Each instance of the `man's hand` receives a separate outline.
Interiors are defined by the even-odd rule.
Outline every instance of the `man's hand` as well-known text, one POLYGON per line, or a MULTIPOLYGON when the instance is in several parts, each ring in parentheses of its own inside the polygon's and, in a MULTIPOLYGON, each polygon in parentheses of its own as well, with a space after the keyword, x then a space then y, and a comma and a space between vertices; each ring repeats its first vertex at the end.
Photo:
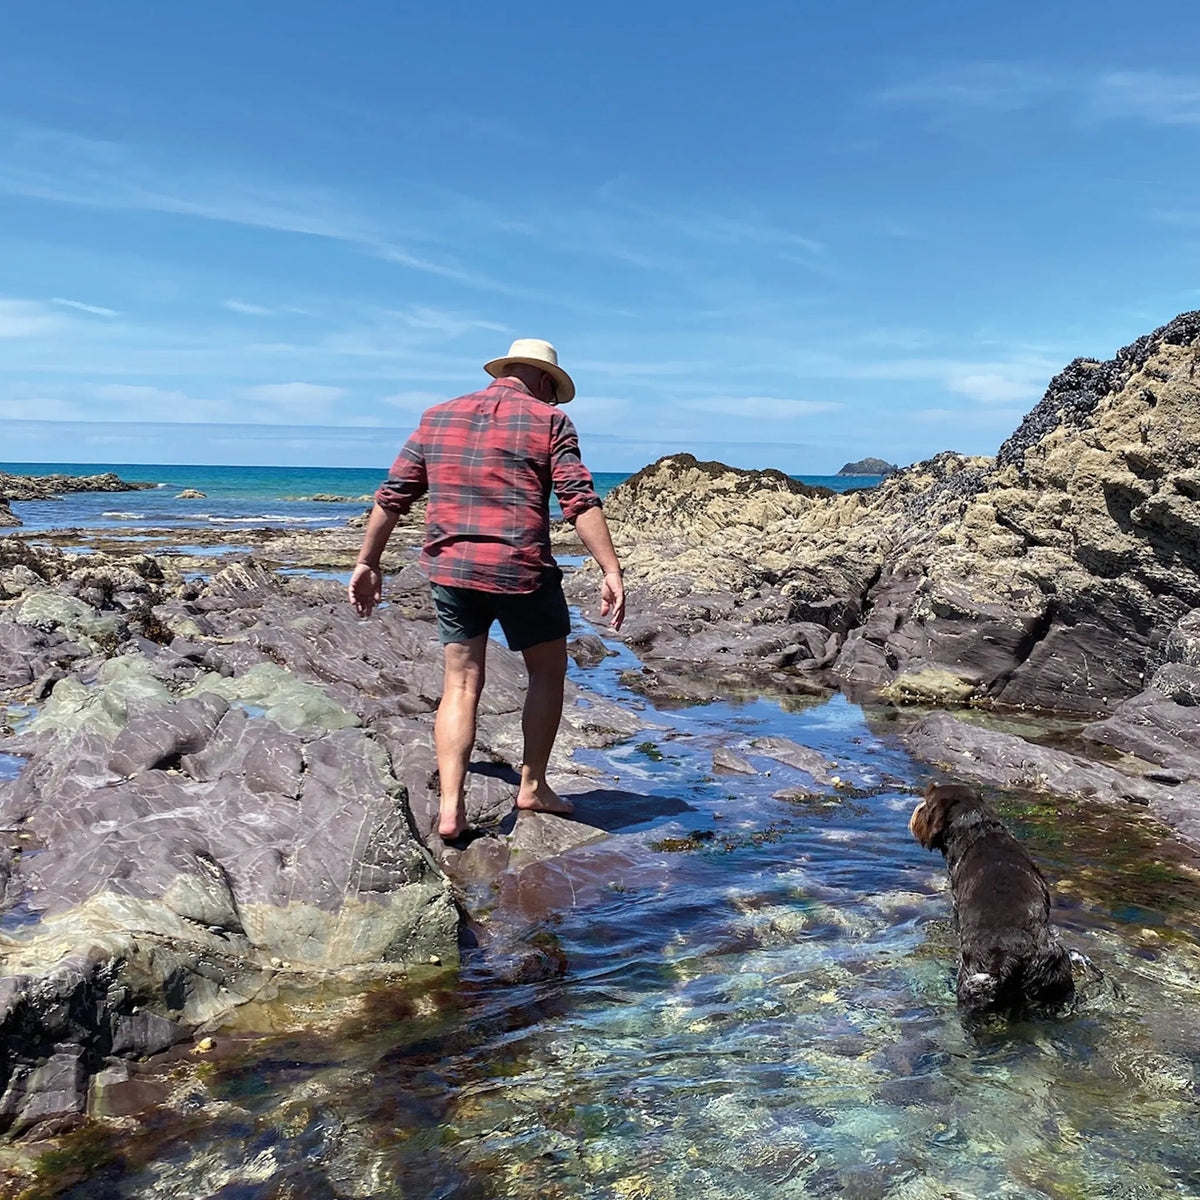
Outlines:
POLYGON ((601 602, 600 613, 601 617, 610 616, 609 625, 614 632, 619 631, 625 615, 625 596, 622 575, 619 569, 605 572, 601 586, 601 602))
POLYGON ((574 523, 576 532, 589 552, 603 571, 600 614, 602 618, 608 615, 610 628, 614 631, 619 630, 625 616, 625 596, 621 569, 602 510, 597 506, 585 510, 577 516, 574 523))
POLYGON ((348 586, 348 597, 360 617, 369 617, 374 608, 380 603, 382 592, 382 576, 379 568, 360 562, 355 567, 348 586))

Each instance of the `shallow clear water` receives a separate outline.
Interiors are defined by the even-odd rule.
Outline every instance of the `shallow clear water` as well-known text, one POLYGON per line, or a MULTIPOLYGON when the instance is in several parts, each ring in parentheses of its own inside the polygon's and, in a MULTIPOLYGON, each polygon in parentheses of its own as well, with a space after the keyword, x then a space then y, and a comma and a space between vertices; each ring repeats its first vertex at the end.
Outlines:
MULTIPOLYGON (((894 727, 844 700, 757 700, 662 712, 626 694, 655 728, 590 759, 613 789, 660 797, 671 814, 584 849, 565 863, 575 904, 557 894, 533 940, 566 966, 563 977, 524 985, 498 983, 477 960, 420 996, 374 995, 351 1025, 292 1038, 222 1038, 199 1083, 188 1074, 180 1110, 146 1118, 139 1131, 88 1145, 102 1165, 64 1193, 73 1197, 559 1197, 666 1198, 841 1197, 904 1200, 985 1197, 1156 1197, 1200 1195, 1200 1135, 1194 1074, 1200 1040, 1190 1016, 1200 984, 1197 875, 1183 853, 1165 852, 1136 816, 1042 802, 1006 809, 1012 824, 1044 863, 1059 896, 1055 917, 1067 942, 1090 959, 1076 1016, 968 1035, 956 1017, 953 987, 954 941, 941 859, 913 843, 905 825, 925 773, 885 731, 894 727), (834 759, 842 782, 787 801, 772 793, 811 784, 807 777, 756 752, 754 738, 785 735, 834 759), (755 776, 712 775, 715 746, 731 745, 759 770, 755 776)), ((630 660, 625 650, 577 678, 613 695, 630 660)))

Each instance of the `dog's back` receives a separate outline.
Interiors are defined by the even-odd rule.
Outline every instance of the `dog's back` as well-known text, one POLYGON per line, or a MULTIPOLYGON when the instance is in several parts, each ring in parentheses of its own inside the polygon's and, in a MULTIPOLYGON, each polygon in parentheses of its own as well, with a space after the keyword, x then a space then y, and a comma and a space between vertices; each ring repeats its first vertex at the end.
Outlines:
POLYGON ((1030 1007, 1061 1008, 1074 997, 1074 985, 1069 954, 1058 942, 1049 925, 1050 895, 1045 879, 1021 844, 1007 831, 976 789, 956 784, 931 784, 911 817, 910 829, 925 848, 941 850, 946 858, 960 940, 958 1003, 970 1013, 1019 1012, 1030 1007))

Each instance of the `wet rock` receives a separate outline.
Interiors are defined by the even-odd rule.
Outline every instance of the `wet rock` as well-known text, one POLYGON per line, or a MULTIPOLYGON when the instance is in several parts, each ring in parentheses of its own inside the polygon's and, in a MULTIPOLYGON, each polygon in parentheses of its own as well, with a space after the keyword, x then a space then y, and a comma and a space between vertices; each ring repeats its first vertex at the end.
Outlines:
POLYGON ((817 751, 781 737, 766 737, 755 739, 752 745, 754 751, 809 774, 818 784, 833 784, 835 777, 833 764, 817 751))
MULTIPOLYGON (((1154 687, 1122 704, 1110 717, 1090 725, 1082 733, 1087 741, 1137 756, 1183 781, 1200 782, 1200 709, 1193 703, 1181 704, 1173 697, 1154 687)), ((1200 816, 1200 796, 1195 806, 1200 816)))
POLYGON ((546 813, 522 812, 518 815, 509 843, 510 860, 523 867, 532 863, 559 856, 566 852, 602 839, 606 836, 603 831, 582 823, 546 813))
MULTIPOLYGON (((1174 744, 1179 753, 1178 770, 1165 770, 1155 765, 1171 755, 1135 725, 1136 706, 1130 716, 1118 723, 1115 718, 1088 727, 1084 736, 1095 742, 1127 747, 1129 755, 1144 750, 1157 757, 1127 759, 1118 767, 1060 750, 1031 743, 1020 737, 971 724, 943 712, 929 714, 903 735, 904 743, 914 756, 944 769, 955 778, 994 786, 1096 799, 1097 803, 1144 805, 1158 819, 1192 841, 1200 844, 1200 806, 1196 802, 1193 771, 1200 766, 1195 751, 1185 750, 1182 737, 1174 744)), ((1160 729, 1161 714, 1154 714, 1151 728, 1160 729)), ((1196 709, 1180 710, 1194 716, 1196 709)))
POLYGON ((196 489, 189 488, 185 488, 176 495, 176 499, 182 499, 186 500, 197 499, 203 499, 207 498, 206 493, 196 489))
POLYGON ((608 657, 613 655, 617 652, 609 650, 598 636, 590 634, 584 634, 570 640, 567 645, 567 652, 579 667, 594 667, 608 657))
POLYGON ((758 774, 756 768, 747 760, 727 746, 719 746, 712 751, 712 764, 714 773, 758 774))
POLYGON ((18 625, 33 626, 43 630, 61 629, 68 638, 92 650, 115 644, 122 631, 122 623, 116 615, 103 615, 81 600, 71 596, 47 591, 38 591, 27 595, 18 606, 13 618, 18 625))
POLYGON ((199 696, 130 715, 127 723, 117 736, 108 760, 108 769, 119 775, 128 777, 147 769, 161 770, 177 767, 183 755, 202 748, 209 742, 220 720, 228 710, 230 704, 223 698, 207 692, 199 696))
POLYGON ((916 703, 932 705, 955 705, 965 701, 976 693, 976 684, 970 680, 943 670, 928 668, 919 672, 899 674, 891 683, 879 689, 881 697, 900 703, 916 703))
POLYGON ((0 527, 20 527, 23 523, 12 511, 7 499, 0 498, 0 527))

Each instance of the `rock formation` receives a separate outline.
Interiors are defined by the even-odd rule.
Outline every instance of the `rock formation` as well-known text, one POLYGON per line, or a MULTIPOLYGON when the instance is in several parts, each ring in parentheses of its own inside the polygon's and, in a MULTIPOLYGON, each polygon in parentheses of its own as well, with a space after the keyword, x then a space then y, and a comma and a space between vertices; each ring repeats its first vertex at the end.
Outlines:
POLYGON ((130 482, 123 480, 112 472, 91 475, 77 476, 58 474, 43 476, 29 476, 0 472, 0 499, 21 501, 30 500, 57 499, 64 492, 118 492, 154 489, 158 484, 147 482, 130 482))
MULTIPOLYGON (((426 584, 412 567, 389 587, 389 603, 367 622, 355 618, 338 585, 279 576, 248 561, 233 565, 203 584, 167 579, 154 558, 77 557, 0 538, 0 696, 38 706, 0 741, 2 761, 22 768, 0 774, 0 876, 5 922, 0 951, 0 1131, 50 1130, 84 1112, 90 1077, 118 1059, 154 1054, 251 1000, 333 976, 362 982, 456 963, 460 913, 434 828, 438 800, 430 726, 441 688, 441 658, 426 584)), ((524 679, 519 657, 494 648, 476 745, 496 771, 472 776, 467 808, 475 823, 497 822, 513 808, 524 679)), ((464 872, 489 879, 603 834, 585 825, 540 816, 518 824, 519 838, 489 837, 471 845, 464 872)), ((574 749, 627 737, 639 722, 598 697, 579 707, 572 687, 553 769, 570 780, 574 749)))
MULTIPOLYGON (((921 756, 983 779, 1075 779, 1082 791, 1146 803, 1176 827, 1200 839, 1186 794, 1200 779, 1200 517, 1200 315, 1188 313, 1119 352, 1111 362, 1076 360, 1052 381, 1044 397, 992 459, 947 452, 898 472, 870 491, 826 497, 785 486, 777 478, 673 456, 659 461, 613 491, 606 506, 631 596, 627 638, 647 663, 635 685, 654 695, 694 699, 738 684, 799 691, 822 683, 895 703, 1023 708, 1104 718, 1087 727, 1087 742, 1125 755, 1117 777, 1067 773, 1062 761, 1039 767, 1020 737, 983 739, 947 714, 927 726, 912 743, 921 756)), ((571 584, 580 596, 591 583, 582 572, 571 584)))
POLYGON ((861 460, 846 464, 836 473, 840 476, 885 476, 895 473, 899 468, 895 465, 876 457, 868 457, 861 460))
POLYGON ((639 600, 629 637, 657 667, 712 660, 760 674, 791 667, 858 690, 887 690, 896 698, 982 702, 1101 714, 1140 692, 1165 662, 1172 631, 1200 602, 1200 314, 1186 314, 1122 351, 1109 364, 1078 360, 1063 371, 995 459, 945 453, 891 476, 869 492, 825 498, 784 487, 775 479, 729 468, 700 470, 686 455, 666 458, 614 490, 607 506, 616 541, 629 567, 629 588, 639 600))

